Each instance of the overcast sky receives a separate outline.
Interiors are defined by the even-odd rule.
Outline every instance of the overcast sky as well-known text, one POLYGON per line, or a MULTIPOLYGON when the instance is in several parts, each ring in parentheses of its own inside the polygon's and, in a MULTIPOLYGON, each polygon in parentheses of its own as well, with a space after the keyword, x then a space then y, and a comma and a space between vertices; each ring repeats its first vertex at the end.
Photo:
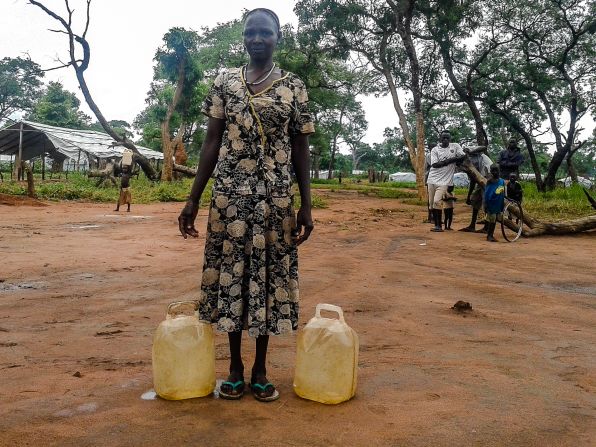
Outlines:
MULTIPOLYGON (((239 18, 244 8, 266 7, 276 11, 282 23, 298 24, 293 10, 294 0, 231 0, 209 1, 183 0, 93 0, 91 7, 91 25, 87 36, 91 46, 91 63, 86 72, 86 78, 95 100, 107 119, 124 119, 130 123, 145 106, 144 102, 152 77, 153 57, 164 35, 171 27, 178 26, 198 30, 202 25, 211 27, 218 23, 239 18)), ((15 57, 27 53, 44 68, 57 66, 56 58, 67 60, 67 36, 50 32, 48 28, 57 29, 60 25, 38 8, 27 4, 27 0, 0 0, 0 57, 15 57)), ((398 125, 397 117, 389 97, 381 98, 362 98, 370 127, 364 140, 369 143, 382 141, 384 127, 398 125)), ((76 92, 83 104, 82 109, 94 118, 84 102, 72 67, 46 73, 46 81, 53 80, 62 82, 68 90, 76 92)), ((85 0, 70 0, 71 5, 75 10, 75 29, 81 30, 84 25, 85 0)), ((65 13, 64 0, 43 0, 44 4, 54 11, 65 13)))

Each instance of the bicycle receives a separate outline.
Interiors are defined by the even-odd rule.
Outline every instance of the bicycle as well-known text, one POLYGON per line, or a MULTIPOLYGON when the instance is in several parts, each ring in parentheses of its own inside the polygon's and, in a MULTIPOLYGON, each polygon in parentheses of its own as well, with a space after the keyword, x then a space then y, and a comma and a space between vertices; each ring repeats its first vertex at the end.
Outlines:
POLYGON ((502 234, 506 241, 511 242, 517 241, 523 232, 523 208, 519 202, 505 196, 505 204, 501 220, 501 228, 502 234))

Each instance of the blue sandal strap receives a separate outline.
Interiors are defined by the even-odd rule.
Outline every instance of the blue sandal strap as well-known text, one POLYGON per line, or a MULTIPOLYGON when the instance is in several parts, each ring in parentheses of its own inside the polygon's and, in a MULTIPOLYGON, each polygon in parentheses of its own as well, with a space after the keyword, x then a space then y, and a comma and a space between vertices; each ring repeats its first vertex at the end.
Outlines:
POLYGON ((262 391, 264 391, 268 388, 266 387, 270 387, 274 388, 274 386, 273 384, 268 382, 264 385, 259 384, 257 383, 253 383, 251 386, 254 388, 258 388, 262 391))
POLYGON ((222 385, 230 385, 234 391, 236 388, 242 385, 245 385, 245 381, 241 380, 234 383, 229 381, 226 381, 222 382, 222 385))

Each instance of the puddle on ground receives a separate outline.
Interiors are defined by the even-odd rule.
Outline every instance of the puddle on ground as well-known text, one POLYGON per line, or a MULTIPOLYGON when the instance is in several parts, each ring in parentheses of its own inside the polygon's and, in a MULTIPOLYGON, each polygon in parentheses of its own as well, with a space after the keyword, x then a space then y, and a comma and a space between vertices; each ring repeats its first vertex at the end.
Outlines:
POLYGON ((120 215, 112 214, 105 214, 103 215, 99 215, 99 217, 115 218, 130 219, 149 219, 153 217, 154 216, 134 215, 128 215, 124 214, 120 215))
POLYGON ((10 291, 30 289, 35 290, 42 289, 46 287, 47 282, 31 282, 15 283, 11 283, 0 281, 0 291, 10 291))
POLYGON ((142 400, 153 400, 157 399, 157 395, 155 391, 152 389, 142 394, 141 397, 142 400))
POLYGON ((88 225, 69 225, 68 228, 73 229, 86 229, 99 228, 100 226, 101 225, 94 224, 90 224, 88 225))

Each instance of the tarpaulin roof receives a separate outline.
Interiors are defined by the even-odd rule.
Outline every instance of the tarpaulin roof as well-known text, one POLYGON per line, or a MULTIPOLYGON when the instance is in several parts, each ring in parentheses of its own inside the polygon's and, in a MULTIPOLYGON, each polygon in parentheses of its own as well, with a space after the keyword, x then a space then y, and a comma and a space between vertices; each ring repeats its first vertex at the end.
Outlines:
MULTIPOLYGON (((103 159, 115 157, 121 157, 125 147, 118 145, 107 133, 89 130, 77 130, 57 127, 23 120, 23 160, 28 160, 40 156, 44 153, 59 153, 64 158, 77 159, 80 150, 85 155, 103 159)), ((0 130, 0 154, 9 155, 18 153, 20 133, 20 121, 0 130)), ((147 148, 136 146, 140 153, 149 159, 163 159, 162 153, 147 148)))

